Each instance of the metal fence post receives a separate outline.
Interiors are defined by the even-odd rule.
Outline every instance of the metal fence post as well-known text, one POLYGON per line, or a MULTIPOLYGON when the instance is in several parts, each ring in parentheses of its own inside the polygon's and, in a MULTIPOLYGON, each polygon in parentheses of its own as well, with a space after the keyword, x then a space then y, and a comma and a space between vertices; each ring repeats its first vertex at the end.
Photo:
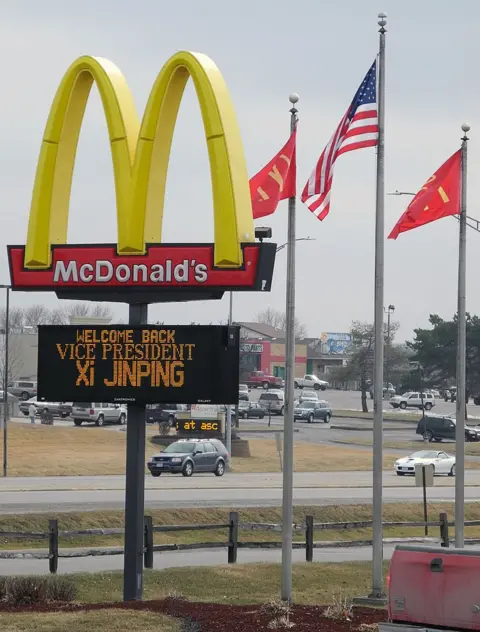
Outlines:
POLYGON ((238 523, 239 521, 237 512, 230 512, 229 519, 229 532, 228 555, 228 563, 237 563, 238 539, 238 523))
POLYGON ((440 531, 441 547, 448 548, 449 546, 449 532, 448 517, 447 513, 440 513, 440 517, 439 517, 441 525, 440 526, 440 531))
POLYGON ((313 562, 313 541, 314 537, 313 516, 309 515, 305 517, 305 533, 306 555, 306 562, 313 562))
POLYGON ((152 516, 144 516, 144 567, 148 569, 153 569, 153 521, 152 516))
POLYGON ((49 520, 49 572, 53 574, 57 574, 58 564, 58 520, 49 520))

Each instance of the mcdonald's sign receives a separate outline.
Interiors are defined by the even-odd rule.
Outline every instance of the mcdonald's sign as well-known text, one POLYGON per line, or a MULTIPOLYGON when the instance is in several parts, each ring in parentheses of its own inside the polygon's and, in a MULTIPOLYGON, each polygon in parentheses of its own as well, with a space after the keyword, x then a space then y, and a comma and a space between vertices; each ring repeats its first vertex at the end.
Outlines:
POLYGON ((14 290, 55 291, 59 297, 97 300, 152 302, 220 298, 226 290, 270 291, 276 244, 255 242, 255 238, 248 178, 241 138, 233 106, 224 79, 213 61, 203 54, 179 51, 166 62, 153 85, 141 123, 138 117, 130 90, 120 70, 109 60, 85 56, 78 58, 67 70, 56 93, 47 122, 37 167, 32 199, 26 246, 8 246, 12 286, 14 290), (192 77, 201 110, 209 156, 214 204, 214 244, 162 244, 162 228, 166 180, 172 140, 178 112, 186 83, 192 77), (100 94, 106 119, 112 156, 116 198, 118 239, 116 244, 71 245, 66 243, 71 185, 78 141, 84 113, 91 88, 94 81, 100 94))

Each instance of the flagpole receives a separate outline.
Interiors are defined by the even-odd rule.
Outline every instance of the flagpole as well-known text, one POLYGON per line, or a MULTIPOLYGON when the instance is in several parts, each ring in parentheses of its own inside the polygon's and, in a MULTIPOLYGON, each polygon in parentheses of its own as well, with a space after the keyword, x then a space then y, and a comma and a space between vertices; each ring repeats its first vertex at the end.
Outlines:
POLYGON ((465 467, 465 431, 466 409, 466 242, 467 220, 467 148, 469 125, 463 123, 462 128, 463 133, 461 149, 461 190, 459 232, 458 294, 457 325, 457 386, 456 409, 456 452, 455 507, 455 548, 464 548, 464 489, 465 467))
POLYGON ((385 145, 384 132, 385 110, 385 55, 386 13, 380 13, 378 23, 380 27, 378 66, 378 91, 377 95, 378 109, 378 137, 376 187, 375 257, 374 329, 374 401, 373 424, 373 481, 372 488, 373 504, 372 511, 373 515, 372 572, 372 591, 369 598, 380 599, 384 597, 383 584, 383 557, 382 490, 383 482, 382 478, 383 460, 383 405, 384 319, 384 195, 385 145))
MULTIPOLYGON (((295 351, 295 255, 296 233, 296 199, 294 195, 288 199, 288 223, 286 301, 285 388, 283 472, 282 515, 282 563, 281 586, 281 598, 290 603, 292 599, 292 536, 293 514, 293 433, 295 351)), ((299 99, 298 94, 291 94, 289 100, 292 105, 290 123, 290 129, 291 135, 295 129, 298 111, 295 106, 299 99)))

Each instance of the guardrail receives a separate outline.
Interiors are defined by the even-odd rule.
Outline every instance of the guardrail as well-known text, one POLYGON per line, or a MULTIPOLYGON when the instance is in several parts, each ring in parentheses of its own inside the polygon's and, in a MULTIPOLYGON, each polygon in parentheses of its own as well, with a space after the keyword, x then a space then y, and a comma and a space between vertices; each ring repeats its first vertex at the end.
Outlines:
MULTIPOLYGON (((154 552, 161 552, 221 548, 227 548, 227 560, 228 564, 237 563, 238 548, 265 549, 281 548, 282 543, 276 540, 268 541, 239 541, 239 531, 281 532, 282 524, 240 522, 238 512, 230 512, 228 522, 219 524, 173 525, 153 525, 152 516, 144 516, 144 537, 143 546, 144 566, 149 569, 153 568, 154 552), (211 542, 159 544, 154 544, 154 534, 189 531, 204 531, 228 529, 228 537, 225 541, 211 542)), ((82 536, 111 536, 124 534, 124 528, 100 528, 77 530, 60 530, 58 520, 49 520, 48 532, 36 532, 0 531, 0 538, 9 539, 48 540, 48 552, 0 550, 0 559, 47 559, 49 563, 49 573, 57 573, 59 558, 74 558, 94 556, 122 555, 124 551, 123 546, 103 548, 59 549, 60 539, 82 536)), ((305 516, 305 522, 291 525, 293 533, 304 533, 304 541, 294 541, 292 545, 294 549, 305 549, 305 558, 307 562, 313 562, 313 549, 368 546, 372 545, 372 540, 314 540, 315 531, 346 531, 373 527, 373 521, 315 523, 312 516, 305 516)), ((425 528, 434 527, 439 528, 439 537, 417 536, 402 538, 384 538, 384 544, 394 544, 404 542, 425 542, 450 547, 449 527, 455 527, 454 522, 449 521, 446 513, 440 513, 438 521, 383 522, 383 527, 425 528)), ((465 527, 480 526, 480 520, 465 521, 465 527)), ((465 544, 480 544, 480 538, 465 538, 465 544)))

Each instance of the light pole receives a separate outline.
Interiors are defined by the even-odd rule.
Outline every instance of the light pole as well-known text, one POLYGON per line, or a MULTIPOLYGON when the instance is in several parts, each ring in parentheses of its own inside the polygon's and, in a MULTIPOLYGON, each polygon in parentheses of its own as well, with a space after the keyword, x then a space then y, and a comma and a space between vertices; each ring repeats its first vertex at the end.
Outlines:
POLYGON ((391 314, 393 314, 395 310, 395 305, 389 305, 387 309, 384 306, 384 311, 387 315, 387 343, 385 353, 385 369, 386 376, 385 380, 387 384, 387 391, 388 393, 389 377, 390 377, 389 372, 389 363, 390 341, 390 324, 391 314))
POLYGON ((11 285, 0 285, 0 289, 6 289, 5 320, 5 334, 4 368, 3 377, 3 476, 7 477, 7 418, 8 394, 7 390, 8 384, 9 354, 9 307, 10 293, 11 285))

